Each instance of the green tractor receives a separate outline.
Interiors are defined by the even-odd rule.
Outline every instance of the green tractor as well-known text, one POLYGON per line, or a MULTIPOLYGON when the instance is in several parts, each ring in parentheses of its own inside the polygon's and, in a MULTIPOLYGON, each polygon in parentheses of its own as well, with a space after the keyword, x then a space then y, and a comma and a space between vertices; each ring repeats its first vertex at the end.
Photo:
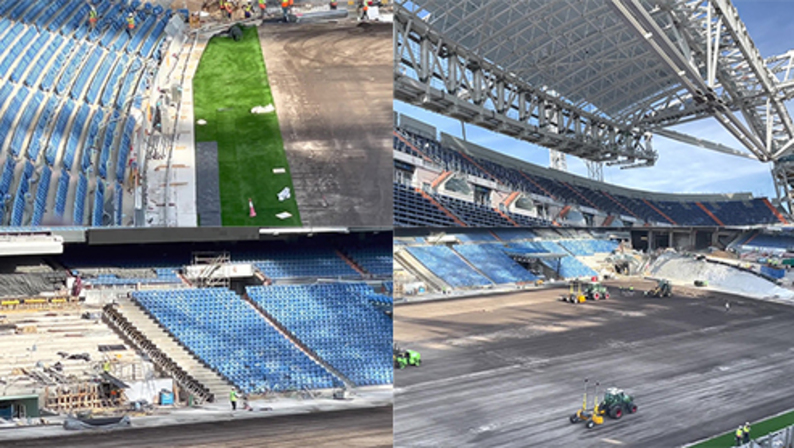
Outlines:
POLYGON ((668 280, 660 279, 657 285, 654 289, 645 292, 645 296, 652 297, 661 298, 670 297, 672 294, 672 286, 668 280))
POLYGON ((404 350, 395 345, 393 348, 393 357, 394 367, 399 369, 403 369, 407 366, 412 366, 419 367, 421 364, 421 356, 419 352, 412 350, 404 350))
POLYGON ((620 419, 623 415, 636 413, 638 409, 631 396, 627 394, 622 390, 617 388, 612 387, 607 389, 604 395, 604 397, 599 407, 599 411, 613 419, 620 419))
POLYGON ((606 286, 605 286, 599 282, 584 282, 582 291, 587 300, 604 300, 609 299, 610 296, 606 286))

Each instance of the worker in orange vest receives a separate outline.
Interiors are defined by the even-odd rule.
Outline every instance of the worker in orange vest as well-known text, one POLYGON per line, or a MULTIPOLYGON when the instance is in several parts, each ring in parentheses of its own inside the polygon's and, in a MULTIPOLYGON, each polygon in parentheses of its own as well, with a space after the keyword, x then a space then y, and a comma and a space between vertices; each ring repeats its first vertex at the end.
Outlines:
POLYGON ((338 2, 335 0, 331 0, 330 3, 330 9, 332 10, 336 10, 338 7, 338 2))
POLYGON ((127 26, 126 31, 129 37, 131 37, 132 32, 135 28, 135 18, 133 13, 129 13, 127 19, 127 26))
POLYGON ((228 20, 229 19, 230 21, 232 19, 233 11, 233 5, 231 1, 226 1, 225 4, 225 8, 228 20))
POLYGON ((362 13, 361 20, 366 21, 368 18, 368 13, 369 7, 368 2, 364 1, 362 3, 362 13))
POLYGON ((282 0, 281 4, 282 10, 284 17, 284 21, 287 22, 290 20, 288 18, 290 6, 290 0, 282 0))
POLYGON ((92 29, 95 27, 98 20, 98 14, 96 9, 94 5, 90 5, 89 18, 89 22, 90 26, 92 29))
POLYGON ((260 9, 262 19, 263 18, 264 18, 266 11, 266 0, 258 0, 258 5, 260 9))

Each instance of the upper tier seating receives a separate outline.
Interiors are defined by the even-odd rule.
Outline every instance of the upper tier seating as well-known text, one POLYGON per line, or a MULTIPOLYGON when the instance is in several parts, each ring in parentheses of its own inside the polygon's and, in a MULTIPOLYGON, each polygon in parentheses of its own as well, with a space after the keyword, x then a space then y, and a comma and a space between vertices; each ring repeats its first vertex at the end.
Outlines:
MULTIPOLYGON (((679 201, 673 194, 667 199, 655 199, 659 195, 638 191, 631 193, 620 193, 618 189, 607 184, 594 184, 585 178, 580 181, 566 180, 552 170, 538 167, 527 171, 483 158, 470 156, 443 145, 439 142, 403 129, 398 133, 412 143, 416 151, 395 136, 395 151, 431 158, 444 169, 494 181, 509 190, 548 197, 563 205, 593 208, 609 215, 628 217, 646 222, 670 225, 704 226, 779 223, 780 219, 765 198, 738 200, 728 198, 700 202, 682 196, 679 201)), ((483 227, 488 226, 510 227, 516 224, 520 226, 546 226, 551 223, 542 219, 504 211, 505 217, 494 209, 498 204, 488 206, 435 194, 433 198, 449 210, 466 225, 483 227)), ((408 187, 394 183, 395 226, 455 226, 456 222, 448 217, 433 204, 408 187)))

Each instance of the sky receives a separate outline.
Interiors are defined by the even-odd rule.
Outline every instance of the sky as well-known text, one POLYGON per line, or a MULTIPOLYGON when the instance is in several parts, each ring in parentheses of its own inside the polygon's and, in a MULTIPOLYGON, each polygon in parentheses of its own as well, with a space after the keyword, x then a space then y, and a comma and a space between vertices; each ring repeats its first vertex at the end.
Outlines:
MULTIPOLYGON (((660 154, 655 167, 621 170, 616 167, 604 167, 604 178, 606 182, 643 190, 676 193, 726 193, 749 192, 756 196, 775 197, 774 183, 770 174, 771 165, 748 159, 724 154, 681 143, 658 136, 653 137, 653 148, 660 154)), ((784 53, 794 47, 794 0, 733 0, 755 44, 764 58, 784 53)), ((548 149, 466 124, 466 137, 470 142, 543 166, 549 166, 548 149)), ((715 119, 706 119, 671 128, 678 131, 737 148, 743 148, 715 119)), ((394 110, 435 126, 440 131, 458 136, 462 134, 460 122, 396 100, 394 110)), ((588 176, 585 162, 573 156, 567 156, 568 171, 577 175, 588 176)), ((788 103, 790 114, 794 117, 794 104, 788 103)))

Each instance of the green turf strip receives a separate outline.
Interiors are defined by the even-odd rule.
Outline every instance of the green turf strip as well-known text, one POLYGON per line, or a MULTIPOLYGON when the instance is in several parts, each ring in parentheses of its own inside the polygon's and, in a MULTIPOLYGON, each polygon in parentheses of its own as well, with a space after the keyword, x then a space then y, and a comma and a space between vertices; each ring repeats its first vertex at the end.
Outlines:
POLYGON ((195 120, 204 119, 208 123, 203 126, 195 125, 197 143, 217 141, 222 219, 223 226, 301 226, 300 218, 287 159, 285 154, 276 113, 260 114, 249 113, 253 107, 274 104, 256 28, 250 27, 244 30, 244 38, 238 42, 226 37, 213 37, 204 51, 193 82, 194 94, 195 120), (292 198, 280 203, 276 195, 285 187, 290 187, 292 198), (253 218, 249 217, 248 199, 252 197, 257 215, 253 218), (285 211, 293 216, 283 221, 274 215, 285 211), (287 169, 285 174, 273 174, 274 167, 287 169))
MULTIPOLYGON (((751 438, 755 440, 768 434, 784 428, 788 426, 794 425, 794 411, 759 422, 751 422, 751 438)), ((736 428, 735 427, 732 431, 714 438, 692 446, 691 448, 726 448, 736 446, 734 433, 736 428)), ((734 423, 736 427, 745 422, 743 421, 734 423)))

